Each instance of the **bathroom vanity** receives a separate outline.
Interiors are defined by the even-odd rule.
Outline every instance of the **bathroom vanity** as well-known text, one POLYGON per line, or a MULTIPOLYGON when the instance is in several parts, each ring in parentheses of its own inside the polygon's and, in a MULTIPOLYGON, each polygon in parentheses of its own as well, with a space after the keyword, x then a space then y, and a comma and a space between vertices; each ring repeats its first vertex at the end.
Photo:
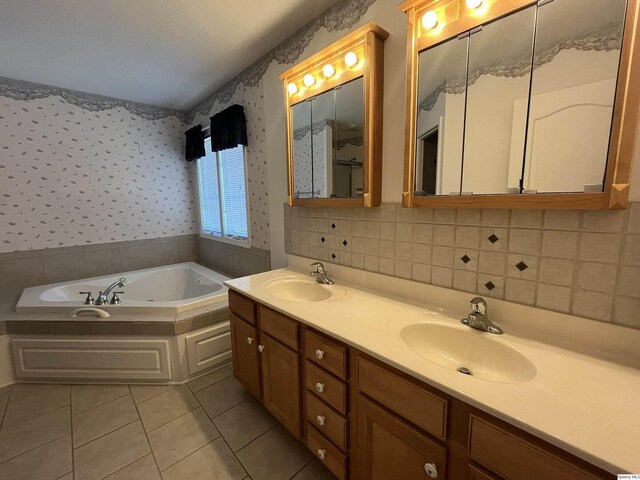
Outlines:
MULTIPOLYGON (((607 410, 603 391, 583 400, 583 405, 569 406, 574 397, 591 388, 592 378, 573 390, 560 388, 553 396, 544 390, 556 388, 570 369, 584 368, 583 360, 549 346, 548 355, 540 345, 505 334, 503 338, 461 326, 458 319, 342 284, 326 286, 292 270, 285 269, 228 281, 234 374, 248 390, 339 479, 549 479, 589 479, 614 478, 618 469, 633 468, 632 448, 622 452, 614 445, 597 439, 612 438, 606 431, 609 420, 593 418, 585 425, 591 403, 599 404, 597 411, 615 417, 617 409, 607 410), (478 351, 468 358, 473 376, 464 375, 452 367, 466 353, 455 350, 455 343, 478 351), (438 349, 431 339, 439 345, 451 343, 451 366, 432 356, 424 348, 438 349), (602 436, 592 434, 601 429, 602 436)), ((613 381, 638 380, 636 369, 621 370, 613 381)), ((594 359, 592 376, 605 375, 606 366, 594 359)), ((633 399, 623 395, 618 401, 609 400, 618 410, 633 399)), ((628 440, 638 433, 620 431, 620 435, 628 440)))

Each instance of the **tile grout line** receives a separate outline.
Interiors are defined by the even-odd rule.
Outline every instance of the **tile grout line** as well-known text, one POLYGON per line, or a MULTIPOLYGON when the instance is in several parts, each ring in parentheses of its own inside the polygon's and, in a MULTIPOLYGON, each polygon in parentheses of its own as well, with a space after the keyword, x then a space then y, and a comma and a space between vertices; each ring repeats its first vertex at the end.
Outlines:
MULTIPOLYGON (((54 441, 58 440, 64 436, 71 435, 71 430, 69 433, 65 433, 57 437, 37 446, 30 448, 19 453, 11 457, 4 460, 0 461, 0 465, 11 460, 16 458, 22 455, 32 451, 54 441)), ((65 409, 70 406, 64 406, 49 413, 57 412, 59 410, 65 409)))
POLYGON ((111 434, 140 420, 139 418, 137 419, 129 422, 120 426, 115 429, 105 433, 97 437, 93 438, 93 439, 75 447, 72 447, 75 449, 73 450, 78 449, 91 443, 102 438, 111 434))
MULTIPOLYGON (((131 384, 128 387, 131 394, 134 405, 143 431, 149 447, 150 452, 154 460, 155 465, 161 476, 161 470, 158 463, 155 453, 153 449, 143 422, 138 408, 138 404, 135 402, 135 398, 131 390, 131 384)), ((136 459, 135 461, 140 460, 136 459)), ((142 458, 144 457, 139 457, 142 458)), ((127 466, 123 467, 124 468, 127 466)))
POLYGON ((97 408, 102 407, 117 400, 119 400, 127 396, 131 396, 131 394, 129 390, 127 390, 127 393, 118 397, 113 398, 103 403, 94 406, 86 410, 73 414, 73 416, 78 416, 86 413, 96 409, 97 408))
POLYGON ((10 402, 13 394, 14 389, 13 386, 9 390, 9 395, 6 403, 3 410, 2 416, 0 419, 0 429, 1 431, 4 427, 4 422, 9 405, 10 402))
POLYGON ((69 408, 71 436, 71 449, 72 471, 71 469, 72 479, 76 479, 75 471, 75 458, 74 435, 73 411, 72 394, 72 387, 73 386, 69 385, 69 408))

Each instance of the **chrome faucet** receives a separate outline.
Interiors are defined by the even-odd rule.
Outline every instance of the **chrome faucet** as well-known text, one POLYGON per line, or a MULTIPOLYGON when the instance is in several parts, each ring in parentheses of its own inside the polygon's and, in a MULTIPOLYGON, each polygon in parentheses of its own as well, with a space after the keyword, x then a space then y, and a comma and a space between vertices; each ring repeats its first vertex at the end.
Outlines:
POLYGON ((123 277, 117 281, 108 286, 104 291, 100 291, 97 299, 95 303, 97 305, 105 305, 109 303, 109 295, 112 290, 117 287, 123 288, 126 281, 127 280, 123 277))
POLYGON ((324 266, 321 262, 316 262, 311 264, 312 267, 315 267, 315 270, 311 271, 310 275, 315 278, 317 282, 328 285, 333 285, 334 281, 328 277, 326 270, 324 266))
POLYGON ((495 334, 503 334, 503 330, 499 327, 492 323, 488 316, 487 309, 488 309, 486 301, 480 297, 475 297, 471 300, 472 312, 467 317, 461 320, 461 323, 475 329, 495 334))

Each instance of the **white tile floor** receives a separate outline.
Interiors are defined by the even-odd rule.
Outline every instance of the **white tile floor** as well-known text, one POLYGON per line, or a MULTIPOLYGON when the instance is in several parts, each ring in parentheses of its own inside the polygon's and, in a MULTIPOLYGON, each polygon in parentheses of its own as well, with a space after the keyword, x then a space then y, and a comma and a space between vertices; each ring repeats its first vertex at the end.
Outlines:
POLYGON ((236 480, 250 479, 257 480, 328 480, 334 477, 257 402, 233 376, 231 370, 226 366, 182 386, 49 385, 17 384, 0 390, 0 480, 152 480, 213 479, 236 480))

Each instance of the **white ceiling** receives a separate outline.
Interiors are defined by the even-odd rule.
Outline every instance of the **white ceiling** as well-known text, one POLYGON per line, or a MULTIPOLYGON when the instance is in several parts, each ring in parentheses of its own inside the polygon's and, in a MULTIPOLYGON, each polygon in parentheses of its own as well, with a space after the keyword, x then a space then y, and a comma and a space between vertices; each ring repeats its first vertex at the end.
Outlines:
POLYGON ((188 109, 296 31, 337 0, 0 0, 0 76, 71 89, 172 108, 188 109))

